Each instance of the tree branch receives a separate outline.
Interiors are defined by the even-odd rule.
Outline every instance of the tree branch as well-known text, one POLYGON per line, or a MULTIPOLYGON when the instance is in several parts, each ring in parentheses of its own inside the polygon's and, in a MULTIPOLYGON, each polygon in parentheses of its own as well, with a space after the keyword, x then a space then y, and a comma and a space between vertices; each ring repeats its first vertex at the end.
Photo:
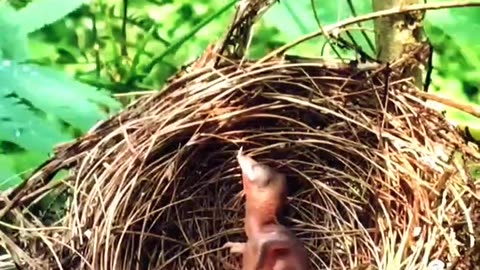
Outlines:
POLYGON ((316 37, 321 36, 323 32, 329 35, 333 34, 337 29, 362 22, 382 17, 406 13, 414 11, 422 11, 453 8, 480 6, 480 1, 465 2, 451 1, 452 2, 431 3, 411 5, 394 8, 371 13, 353 18, 350 18, 325 27, 323 29, 304 36, 291 43, 285 45, 273 51, 258 61, 259 64, 264 62, 274 57, 284 53, 291 48, 303 42, 316 37))

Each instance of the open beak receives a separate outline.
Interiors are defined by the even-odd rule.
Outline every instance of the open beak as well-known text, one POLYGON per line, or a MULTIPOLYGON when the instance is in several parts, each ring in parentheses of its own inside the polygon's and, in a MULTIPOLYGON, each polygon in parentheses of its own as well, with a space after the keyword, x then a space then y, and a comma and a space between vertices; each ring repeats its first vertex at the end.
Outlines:
POLYGON ((251 158, 243 154, 243 148, 241 147, 238 152, 237 155, 237 160, 241 169, 242 173, 242 175, 247 177, 247 179, 251 182, 255 181, 255 177, 254 173, 253 168, 254 165, 258 164, 258 162, 251 158))

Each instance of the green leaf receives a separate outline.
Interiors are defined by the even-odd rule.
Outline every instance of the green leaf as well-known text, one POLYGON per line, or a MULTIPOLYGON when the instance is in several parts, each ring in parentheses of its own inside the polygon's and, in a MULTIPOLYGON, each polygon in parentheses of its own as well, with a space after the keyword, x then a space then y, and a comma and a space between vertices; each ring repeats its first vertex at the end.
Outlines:
POLYGON ((0 154, 0 164, 3 166, 0 166, 0 191, 3 191, 7 189, 16 187, 19 184, 27 177, 41 164, 48 158, 48 155, 30 151, 17 151, 19 152, 9 153, 5 155, 0 154))
POLYGON ((5 191, 5 190, 13 188, 20 184, 22 181, 18 174, 15 173, 14 166, 12 158, 8 155, 4 155, 0 154, 0 191, 5 191))
MULTIPOLYGON (((28 101, 34 107, 42 111, 53 115, 84 132, 88 131, 92 126, 100 120, 105 119, 110 113, 118 111, 121 107, 120 103, 106 93, 99 91, 93 87, 76 81, 68 77, 62 73, 49 68, 28 64, 21 64, 14 62, 5 61, 0 66, 0 91, 4 96, 10 93, 14 93, 20 98, 28 101)), ((10 102, 11 106, 16 106, 10 102)))
POLYGON ((0 7, 0 58, 21 61, 27 60, 29 56, 27 32, 18 24, 18 16, 17 12, 14 8, 10 6, 8 2, 1 2, 0 7))
POLYGON ((18 23, 26 33, 31 33, 38 30, 42 28, 46 25, 51 24, 63 18, 70 13, 75 10, 83 4, 90 1, 88 0, 36 0, 31 3, 22 9, 18 11, 17 20, 18 18, 18 23))
POLYGON ((19 152, 8 153, 8 156, 12 158, 14 166, 16 172, 21 174, 22 178, 29 175, 40 165, 47 159, 48 159, 49 155, 31 151, 17 151, 19 152))
POLYGON ((180 38, 175 42, 172 43, 168 48, 153 59, 149 64, 146 69, 147 71, 151 71, 155 65, 161 62, 167 55, 172 54, 177 51, 180 47, 194 36, 198 32, 208 24, 228 10, 237 2, 235 1, 230 1, 222 7, 216 12, 207 17, 203 20, 197 25, 189 32, 185 35, 180 38))
MULTIPOLYGON (((426 14, 425 19, 426 24, 435 26, 440 28, 448 35, 460 43, 467 43, 470 45, 478 45, 480 42, 480 35, 472 34, 473 33, 480 33, 480 22, 478 19, 480 15, 480 8, 470 8, 460 8, 444 9, 428 11, 426 14), (462 25, 466 27, 458 27, 462 25)), ((435 2, 441 2, 437 0, 435 2)))
POLYGON ((66 135, 61 133, 58 129, 53 128, 50 123, 43 118, 37 115, 25 104, 21 100, 15 96, 13 92, 8 93, 6 88, 1 87, 0 90, 0 141, 5 141, 16 144, 26 150, 39 152, 42 153, 48 153, 52 150, 53 146, 59 142, 72 139, 66 135))

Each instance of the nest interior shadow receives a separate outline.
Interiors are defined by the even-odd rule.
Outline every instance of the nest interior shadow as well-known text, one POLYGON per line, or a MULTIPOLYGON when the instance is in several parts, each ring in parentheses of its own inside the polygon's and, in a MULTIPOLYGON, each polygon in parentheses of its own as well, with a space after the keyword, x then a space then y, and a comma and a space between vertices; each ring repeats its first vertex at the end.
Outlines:
POLYGON ((366 264, 381 270, 396 265, 394 254, 404 263, 414 266, 426 265, 433 259, 450 260, 455 252, 466 252, 473 244, 469 235, 474 235, 473 227, 479 223, 467 212, 477 203, 469 191, 478 183, 466 176, 464 159, 477 159, 475 149, 465 144, 461 135, 436 112, 427 108, 424 100, 416 96, 414 86, 401 76, 404 66, 400 65, 386 75, 378 65, 364 70, 351 66, 326 67, 323 63, 290 63, 280 59, 262 64, 245 63, 241 66, 234 64, 213 70, 207 68, 173 82, 161 93, 144 98, 116 117, 104 123, 78 141, 58 150, 55 157, 34 174, 27 184, 9 197, 22 192, 34 192, 30 198, 16 203, 8 217, 19 221, 19 214, 27 226, 42 228, 27 241, 23 241, 20 233, 14 233, 10 250, 16 247, 27 251, 15 261, 22 263, 68 269, 238 269, 239 259, 222 248, 225 242, 243 240, 243 202, 239 168, 235 159, 236 152, 241 146, 253 157, 274 167, 287 175, 290 201, 284 221, 307 246, 312 263, 319 269, 349 269, 366 264), (59 190, 69 191, 70 204, 65 218, 48 225, 42 213, 33 213, 32 206, 45 195, 59 190), (58 170, 73 167, 70 179, 54 186, 50 180, 58 170), (463 242, 465 246, 451 244, 453 240, 463 242), (455 233, 454 239, 445 229, 455 233))

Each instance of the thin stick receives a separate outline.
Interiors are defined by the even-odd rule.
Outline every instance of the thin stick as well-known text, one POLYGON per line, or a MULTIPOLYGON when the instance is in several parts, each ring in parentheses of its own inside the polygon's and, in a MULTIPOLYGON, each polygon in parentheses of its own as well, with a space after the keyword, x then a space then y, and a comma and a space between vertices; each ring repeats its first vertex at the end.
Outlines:
POLYGON ((462 111, 470 114, 476 117, 480 118, 480 110, 479 106, 475 106, 473 105, 456 102, 454 101, 450 98, 446 98, 433 93, 428 93, 417 91, 415 91, 411 94, 421 97, 425 98, 428 100, 434 101, 448 106, 462 111))
POLYGON ((304 36, 293 42, 285 45, 273 51, 258 61, 258 64, 265 62, 274 57, 283 53, 293 47, 305 41, 321 35, 326 32, 329 35, 337 29, 345 27, 349 25, 355 24, 374 19, 387 16, 406 13, 414 11, 420 11, 441 9, 450 8, 458 8, 465 7, 480 6, 480 1, 468 2, 450 1, 452 2, 435 3, 431 3, 410 5, 379 11, 356 17, 347 19, 325 27, 322 29, 304 36))

